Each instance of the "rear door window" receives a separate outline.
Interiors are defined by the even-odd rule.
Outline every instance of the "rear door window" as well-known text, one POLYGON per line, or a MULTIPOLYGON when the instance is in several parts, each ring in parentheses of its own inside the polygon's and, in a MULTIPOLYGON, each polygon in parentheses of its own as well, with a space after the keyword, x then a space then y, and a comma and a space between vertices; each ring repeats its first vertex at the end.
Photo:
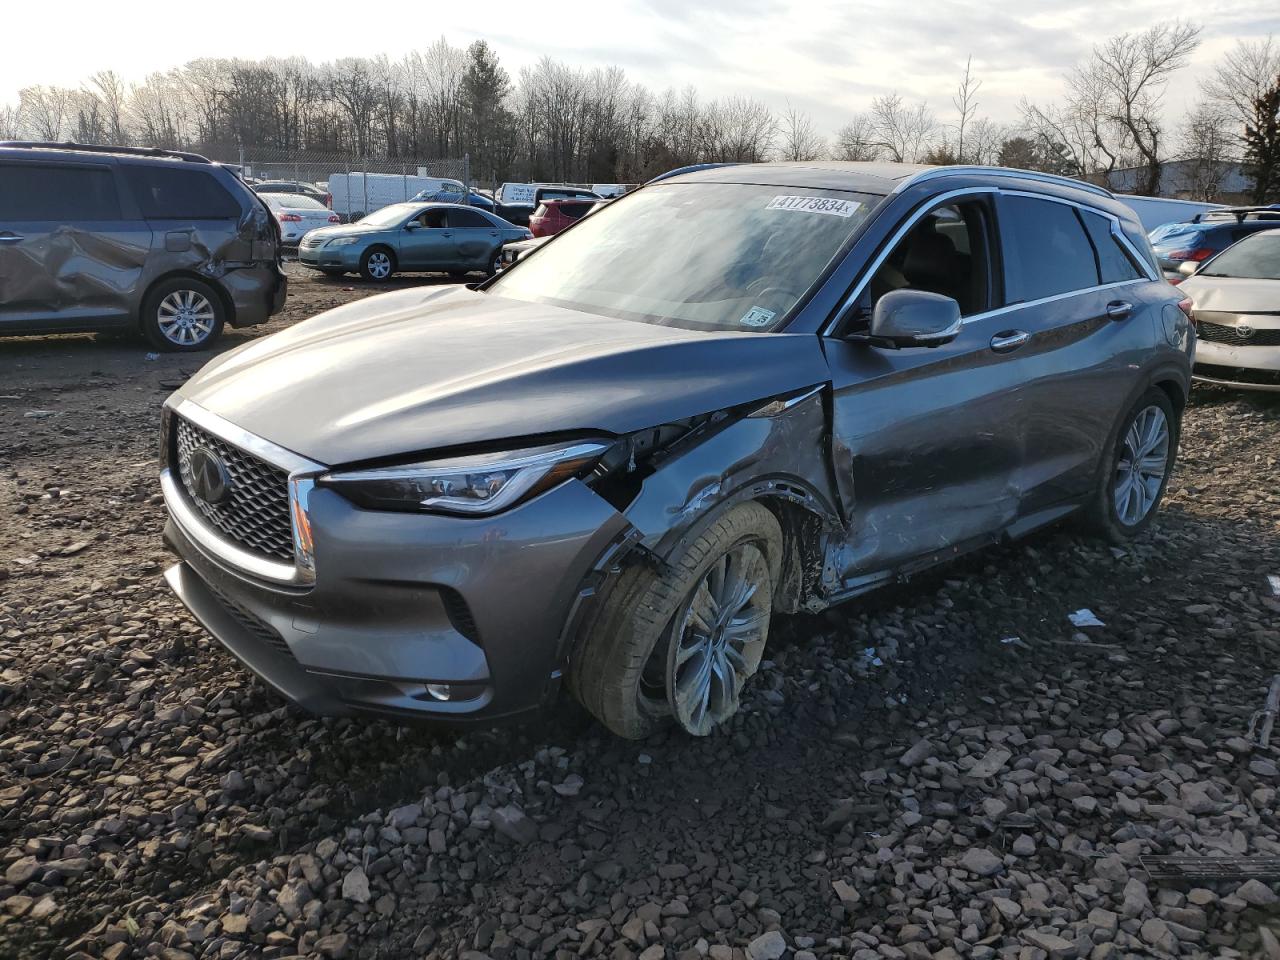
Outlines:
POLYGON ((1096 255, 1098 268, 1102 283, 1106 284, 1141 279, 1142 275, 1112 232, 1112 221, 1102 215, 1081 210, 1080 215, 1086 227, 1096 255))
POLYGON ((145 217, 150 220, 197 220, 238 219, 242 213, 239 204, 210 174, 200 170, 139 165, 127 165, 122 167, 126 179, 145 217))
POLYGON ((476 228, 491 229, 492 225, 485 217, 478 213, 470 210, 450 209, 448 213, 448 225, 453 228, 476 228))
POLYGON ((1000 230, 1004 255, 1007 303, 1021 303, 1090 288, 1099 285, 1099 272, 1092 245, 1074 207, 1068 204, 1028 197, 1006 195, 999 198, 1000 230))
POLYGON ((44 165, 40 164, 0 164, 0 221, 41 221, 84 222, 120 220, 122 215, 114 178, 109 166, 44 165))

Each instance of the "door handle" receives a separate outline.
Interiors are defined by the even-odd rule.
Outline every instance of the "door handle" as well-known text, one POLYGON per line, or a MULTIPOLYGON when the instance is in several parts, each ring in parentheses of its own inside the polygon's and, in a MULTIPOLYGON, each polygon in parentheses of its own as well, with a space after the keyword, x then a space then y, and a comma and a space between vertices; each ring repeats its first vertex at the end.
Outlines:
POLYGON ((1134 307, 1131 302, 1117 300, 1109 302, 1106 307, 1106 314, 1108 318, 1114 321, 1119 321, 1127 318, 1132 314, 1134 307))
POLYGON ((998 353, 1009 352, 1020 347, 1028 341, 1032 335, 1028 332, 1017 330, 1008 330, 997 334, 991 338, 990 347, 993 351, 998 353))
POLYGON ((452 232, 446 230, 441 233, 441 237, 447 238, 452 236, 452 232))
POLYGON ((7 231, 0 234, 0 244, 15 244, 21 242, 25 237, 7 231))

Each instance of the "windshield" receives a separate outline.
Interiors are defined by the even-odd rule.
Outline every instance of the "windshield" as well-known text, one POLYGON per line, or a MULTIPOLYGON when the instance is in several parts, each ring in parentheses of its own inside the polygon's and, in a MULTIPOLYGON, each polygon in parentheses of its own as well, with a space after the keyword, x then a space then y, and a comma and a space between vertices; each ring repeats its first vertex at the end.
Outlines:
POLYGON ((409 216, 418 209, 415 204, 399 203, 384 207, 367 215, 357 222, 362 225, 381 227, 393 226, 409 216))
POLYGON ((1198 275, 1208 277, 1225 277, 1274 280, 1280 280, 1280 231, 1252 235, 1238 242, 1213 259, 1198 275))
POLYGON ((646 187, 585 218, 534 257, 521 261, 487 288, 490 294, 531 302, 547 303, 595 314, 696 329, 761 332, 780 328, 864 220, 879 197, 837 190, 740 184, 666 183, 646 187))

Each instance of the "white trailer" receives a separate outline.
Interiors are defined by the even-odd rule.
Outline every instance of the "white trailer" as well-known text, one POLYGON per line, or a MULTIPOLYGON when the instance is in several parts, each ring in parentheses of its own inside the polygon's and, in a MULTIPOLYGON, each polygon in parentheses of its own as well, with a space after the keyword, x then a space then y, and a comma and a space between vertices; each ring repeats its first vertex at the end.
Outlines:
POLYGON ((356 172, 332 174, 327 183, 328 192, 332 195, 332 210, 347 221, 355 221, 367 214, 390 204, 408 201, 424 190, 433 193, 447 192, 461 194, 465 192, 461 182, 453 179, 410 175, 356 172))

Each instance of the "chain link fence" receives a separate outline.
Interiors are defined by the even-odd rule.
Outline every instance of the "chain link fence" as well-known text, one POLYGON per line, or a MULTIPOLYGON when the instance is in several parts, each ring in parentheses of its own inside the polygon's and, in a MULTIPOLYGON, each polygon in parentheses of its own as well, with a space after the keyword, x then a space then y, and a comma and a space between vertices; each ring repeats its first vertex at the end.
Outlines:
POLYGON ((384 206, 409 200, 423 191, 447 194, 458 203, 470 195, 472 184, 468 158, 372 157, 353 153, 233 146, 206 150, 210 159, 239 166, 241 174, 248 181, 281 181, 313 187, 329 195, 332 210, 345 220, 355 220, 384 206))

